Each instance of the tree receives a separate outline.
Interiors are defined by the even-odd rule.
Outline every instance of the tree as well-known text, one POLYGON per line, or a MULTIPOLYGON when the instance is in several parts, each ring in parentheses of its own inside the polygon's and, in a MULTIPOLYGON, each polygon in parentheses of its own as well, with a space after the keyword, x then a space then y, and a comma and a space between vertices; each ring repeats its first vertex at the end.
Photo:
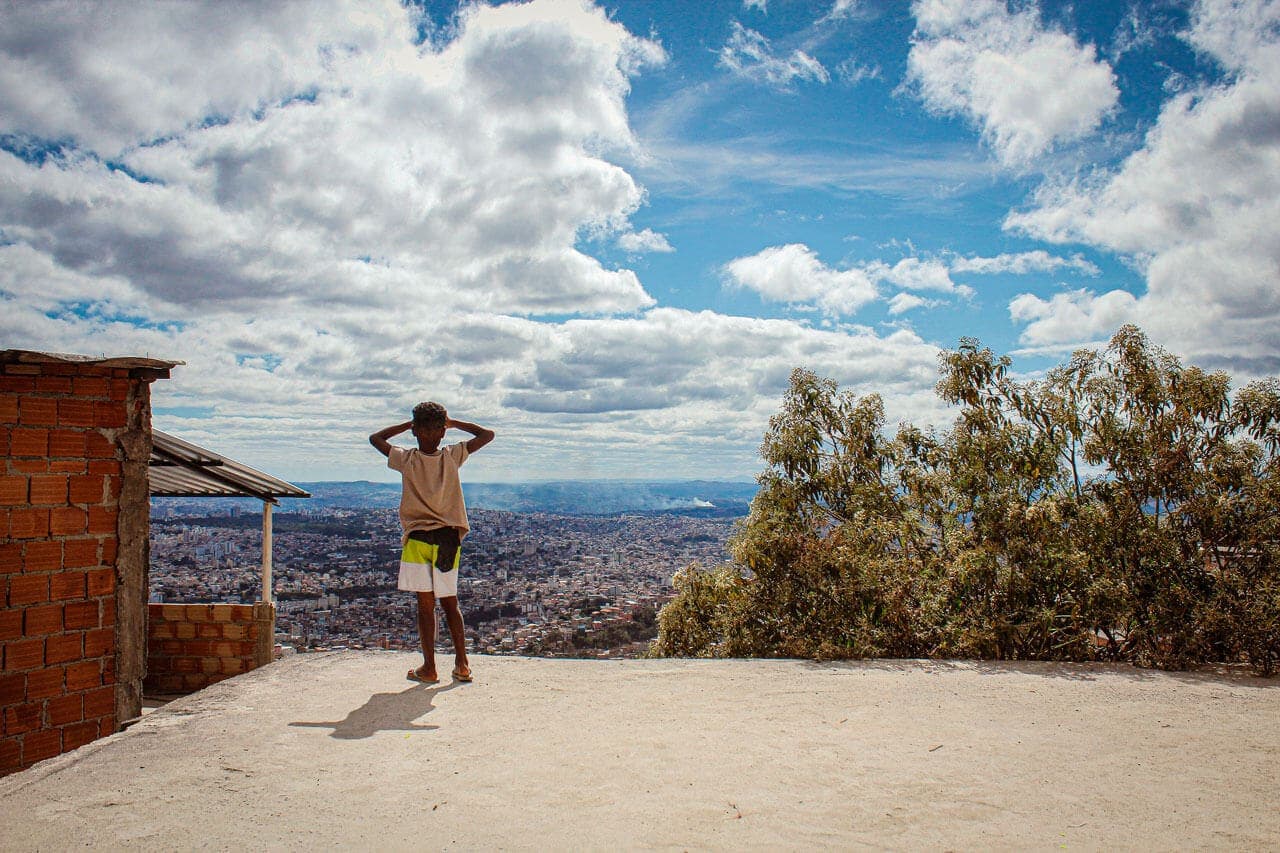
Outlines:
POLYGON ((1038 380, 1016 380, 1008 357, 999 357, 970 338, 941 356, 940 397, 960 409, 952 429, 940 435, 905 423, 889 438, 879 396, 856 397, 808 371, 797 370, 760 449, 766 465, 750 514, 731 543, 737 569, 707 572, 692 566, 677 578, 677 596, 661 613, 655 652, 663 654, 842 657, 926 655, 1019 659, 1119 659, 1172 668, 1208 660, 1246 660, 1263 673, 1280 663, 1280 570, 1277 565, 1280 429, 1280 382, 1255 382, 1231 397, 1229 377, 1187 366, 1152 345, 1136 327, 1123 327, 1103 351, 1082 351, 1038 380))

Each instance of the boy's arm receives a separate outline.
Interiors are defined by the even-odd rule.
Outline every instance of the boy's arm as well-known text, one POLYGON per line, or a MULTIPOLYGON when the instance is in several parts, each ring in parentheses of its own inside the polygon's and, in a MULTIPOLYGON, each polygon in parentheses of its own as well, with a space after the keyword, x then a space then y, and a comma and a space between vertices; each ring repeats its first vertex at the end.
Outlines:
POLYGON ((403 423, 387 427, 369 436, 370 443, 381 453, 385 456, 389 456, 391 446, 388 440, 391 437, 406 431, 412 427, 412 421, 408 421, 403 423))
POLYGON ((485 446, 495 438, 495 433, 491 430, 484 428, 472 423, 451 419, 446 422, 446 428, 455 428, 469 433, 474 437, 466 443, 468 454, 474 453, 485 446))

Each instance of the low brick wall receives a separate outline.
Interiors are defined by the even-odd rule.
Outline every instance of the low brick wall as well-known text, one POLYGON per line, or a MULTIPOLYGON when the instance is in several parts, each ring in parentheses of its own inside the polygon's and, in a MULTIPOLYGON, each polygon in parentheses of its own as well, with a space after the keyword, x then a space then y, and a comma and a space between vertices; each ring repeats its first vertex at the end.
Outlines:
POLYGON ((252 670, 271 661, 273 657, 275 609, 269 602, 251 605, 211 604, 149 604, 147 672, 143 687, 150 695, 166 695, 190 693, 229 677, 252 670))

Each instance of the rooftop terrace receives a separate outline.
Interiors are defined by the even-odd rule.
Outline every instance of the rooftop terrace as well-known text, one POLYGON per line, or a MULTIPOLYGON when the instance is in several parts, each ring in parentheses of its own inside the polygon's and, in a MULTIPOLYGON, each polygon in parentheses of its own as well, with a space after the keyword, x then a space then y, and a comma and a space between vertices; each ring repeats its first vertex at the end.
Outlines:
POLYGON ((475 683, 423 686, 403 679, 415 655, 388 652, 337 652, 293 656, 168 704, 129 729, 0 780, 4 851, 70 847, 219 849, 630 848, 1189 848, 1274 849, 1280 842, 1277 771, 1280 754, 1280 681, 1232 674, 1168 674, 1121 666, 877 661, 831 664, 790 661, 590 661, 474 657, 475 683))

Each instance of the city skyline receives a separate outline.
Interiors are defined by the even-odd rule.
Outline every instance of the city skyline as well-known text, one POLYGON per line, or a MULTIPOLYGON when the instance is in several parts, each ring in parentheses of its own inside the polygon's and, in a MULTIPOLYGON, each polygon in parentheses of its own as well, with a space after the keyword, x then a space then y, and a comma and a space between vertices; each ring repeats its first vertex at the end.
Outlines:
POLYGON ((151 390, 155 426, 292 481, 388 481, 393 475, 365 438, 430 398, 499 435, 463 472, 470 481, 749 479, 762 467, 756 451, 793 368, 808 367, 859 394, 882 394, 890 427, 901 419, 945 428, 951 416, 933 394, 938 352, 974 335, 1032 376, 1132 321, 1181 357, 1243 380, 1280 372, 1280 239, 1273 225, 1280 207, 1280 4, 1266 0, 1107 3, 1102 0, 758 0, 486 3, 311 0, 294 4, 4 4, 0 22, 0 331, 7 347, 101 355, 144 355, 185 361, 151 390))

